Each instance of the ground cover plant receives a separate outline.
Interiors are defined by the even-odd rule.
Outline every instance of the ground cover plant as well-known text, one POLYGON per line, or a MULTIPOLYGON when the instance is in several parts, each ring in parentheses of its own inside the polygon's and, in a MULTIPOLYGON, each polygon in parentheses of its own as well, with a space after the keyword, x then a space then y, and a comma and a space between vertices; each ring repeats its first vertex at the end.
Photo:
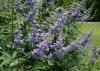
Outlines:
POLYGON ((83 34, 81 33, 85 31, 84 26, 82 29, 81 27, 85 22, 86 21, 91 18, 91 14, 95 4, 93 1, 87 9, 86 5, 87 0, 80 0, 82 1, 74 0, 73 2, 61 0, 12 0, 3 0, 5 1, 1 1, 0 16, 0 43, 0 70, 3 71, 89 71, 94 70, 98 71, 99 70, 98 65, 96 69, 95 65, 97 59, 98 61, 99 57, 99 49, 95 48, 97 44, 89 46, 90 43, 91 45, 91 40, 94 41, 95 36, 95 34, 93 39, 92 40, 93 35, 95 32, 95 27, 90 29, 91 30, 85 30, 88 32, 83 34), (94 49, 88 52, 90 53, 91 51, 91 55, 87 54, 87 50, 91 48, 90 47, 94 49), (86 64, 84 63, 85 57, 87 62, 86 64), (89 58, 86 57, 87 55, 89 58))

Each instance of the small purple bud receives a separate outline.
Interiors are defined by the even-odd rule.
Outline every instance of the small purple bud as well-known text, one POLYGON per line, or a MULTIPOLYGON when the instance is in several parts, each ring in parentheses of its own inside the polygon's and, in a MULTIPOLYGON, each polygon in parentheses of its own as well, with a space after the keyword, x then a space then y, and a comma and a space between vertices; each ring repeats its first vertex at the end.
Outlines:
POLYGON ((22 12, 24 10, 21 8, 16 8, 15 10, 18 12, 22 12))
POLYGON ((80 44, 78 44, 77 43, 76 48, 80 48, 80 44))
POLYGON ((49 23, 49 19, 47 19, 44 23, 44 25, 48 27, 49 25, 50 27, 49 23))
POLYGON ((21 2, 20 1, 16 1, 15 4, 16 6, 17 4, 17 6, 21 4, 21 2))

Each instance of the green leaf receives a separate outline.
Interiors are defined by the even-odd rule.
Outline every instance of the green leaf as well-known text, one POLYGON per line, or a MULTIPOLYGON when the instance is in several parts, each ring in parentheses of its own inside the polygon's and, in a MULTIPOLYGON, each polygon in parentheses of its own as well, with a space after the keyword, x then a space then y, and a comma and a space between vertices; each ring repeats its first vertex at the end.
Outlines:
POLYGON ((11 61, 11 59, 6 59, 8 60, 4 60, 1 64, 2 65, 8 65, 11 61))
POLYGON ((11 55, 9 53, 5 52, 3 52, 3 56, 6 58, 11 58, 11 55))
POLYGON ((17 66, 19 64, 24 62, 26 60, 23 58, 19 58, 15 59, 13 62, 12 60, 12 64, 11 62, 9 66, 12 67, 17 66))
POLYGON ((12 60, 13 59, 17 56, 17 52, 14 52, 12 56, 12 60))
POLYGON ((48 62, 48 65, 53 66, 53 64, 50 60, 46 61, 48 62))

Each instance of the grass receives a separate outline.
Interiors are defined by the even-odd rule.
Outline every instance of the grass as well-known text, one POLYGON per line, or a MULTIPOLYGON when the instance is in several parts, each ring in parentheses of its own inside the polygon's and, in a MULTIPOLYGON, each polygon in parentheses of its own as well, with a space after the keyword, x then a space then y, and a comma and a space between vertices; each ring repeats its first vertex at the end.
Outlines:
POLYGON ((100 22, 94 22, 90 23, 82 24, 82 27, 81 25, 80 31, 83 33, 85 33, 93 29, 95 29, 93 35, 91 42, 91 44, 96 46, 100 46, 100 22))

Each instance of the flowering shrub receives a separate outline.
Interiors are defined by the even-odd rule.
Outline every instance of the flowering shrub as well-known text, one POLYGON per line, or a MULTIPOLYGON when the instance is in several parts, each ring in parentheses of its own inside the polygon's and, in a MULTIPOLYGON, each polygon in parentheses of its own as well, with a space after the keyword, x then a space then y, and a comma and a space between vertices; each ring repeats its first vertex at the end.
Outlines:
MULTIPOLYGON (((10 68, 19 71, 17 70, 22 70, 22 71, 26 69, 30 71, 34 71, 32 70, 39 71, 72 71, 75 66, 79 67, 78 66, 78 65, 81 59, 82 53, 86 54, 85 53, 85 52, 87 45, 91 39, 91 34, 92 36, 93 31, 92 31, 78 39, 75 38, 78 38, 78 24, 75 23, 78 22, 83 22, 87 20, 92 11, 94 3, 93 5, 92 5, 86 10, 84 6, 86 2, 86 0, 83 0, 78 4, 74 6, 74 4, 69 11, 63 8, 57 8, 55 7, 56 3, 56 1, 47 1, 47 4, 46 6, 45 2, 42 0, 16 0, 15 3, 14 7, 12 10, 12 18, 15 18, 14 20, 12 19, 12 30, 16 29, 14 30, 16 31, 12 31, 12 37, 13 35, 12 47, 9 49, 11 49, 13 54, 15 54, 11 57, 14 59, 9 58, 8 64, 7 64, 2 61, 2 63, 1 67, 5 66, 9 66, 6 68, 10 68), (54 9, 52 6, 50 7, 45 7, 48 5, 52 5, 50 4, 53 3, 54 9), (15 66, 14 64, 15 61, 15 66), (52 7, 53 9, 51 9, 52 7), (16 24, 18 25, 15 25, 16 24), (17 28, 14 28, 15 27, 17 28), (73 42, 74 41, 76 42, 73 42)), ((12 55, 8 55, 6 56, 11 56, 12 55)), ((0 59, 3 60, 3 58, 0 59)), ((5 56, 7 55, 3 55, 5 56)))

